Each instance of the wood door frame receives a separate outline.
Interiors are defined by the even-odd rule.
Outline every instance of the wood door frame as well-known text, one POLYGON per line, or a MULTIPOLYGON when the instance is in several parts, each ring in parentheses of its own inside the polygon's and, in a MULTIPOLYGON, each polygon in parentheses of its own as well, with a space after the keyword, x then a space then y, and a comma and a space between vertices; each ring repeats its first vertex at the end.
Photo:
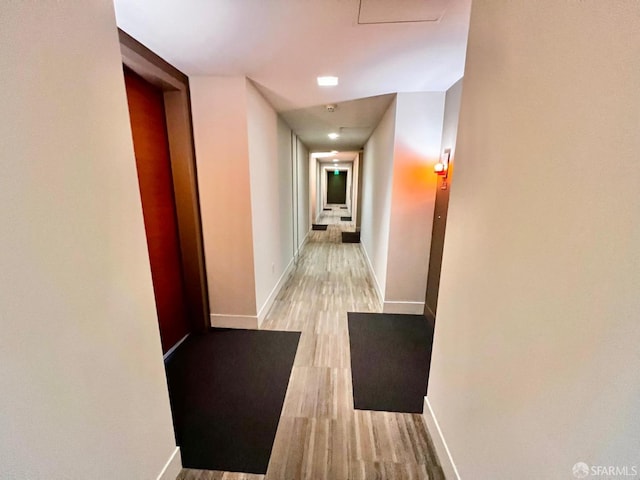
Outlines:
MULTIPOLYGON (((449 170, 447 176, 439 177, 434 204, 434 210, 432 226, 430 252, 427 279, 427 284, 425 296, 425 301, 424 316, 428 319, 432 326, 435 326, 437 307, 437 302, 440 285, 440 279, 444 247, 444 241, 446 233, 446 224, 448 215, 448 211, 450 190, 451 170, 449 170), (441 208, 443 210, 444 218, 436 218, 441 208), (442 220, 441 232, 438 228, 438 220, 442 220), (430 307, 433 299, 435 301, 432 308, 430 307), (441 233, 441 236, 435 235, 441 233)), ((452 148, 446 148, 443 152, 449 159, 449 163, 451 159, 452 148)), ((448 167, 451 168, 451 162, 448 167)))
POLYGON ((190 324, 194 332, 205 332, 210 328, 209 313, 209 304, 197 178, 191 109, 189 81, 188 77, 122 30, 118 30, 123 65, 130 69, 152 84, 162 88, 164 100, 175 203, 181 261, 181 271, 190 324))

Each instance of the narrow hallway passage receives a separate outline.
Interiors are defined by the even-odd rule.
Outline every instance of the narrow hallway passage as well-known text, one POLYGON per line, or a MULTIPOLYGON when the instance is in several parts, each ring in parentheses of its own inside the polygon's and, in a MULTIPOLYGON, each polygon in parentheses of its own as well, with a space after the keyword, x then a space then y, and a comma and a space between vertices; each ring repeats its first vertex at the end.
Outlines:
POLYGON ((341 230, 353 230, 353 223, 339 221, 347 210, 334 207, 321 215, 319 222, 329 224, 327 231, 311 231, 296 268, 275 302, 261 329, 302 332, 266 476, 183 469, 179 480, 290 480, 440 479, 444 478, 435 457, 422 415, 353 410, 353 405, 347 315, 348 311, 379 312, 380 308, 366 262, 358 244, 341 244, 341 230))

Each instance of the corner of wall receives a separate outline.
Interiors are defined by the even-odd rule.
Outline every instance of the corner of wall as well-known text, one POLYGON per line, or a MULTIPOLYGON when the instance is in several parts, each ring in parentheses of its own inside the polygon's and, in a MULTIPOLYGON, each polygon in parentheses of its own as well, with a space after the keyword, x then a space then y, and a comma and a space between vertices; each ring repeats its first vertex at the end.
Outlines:
POLYGON ((205 76, 190 78, 192 111, 199 191, 202 216, 202 226, 210 304, 210 316, 212 326, 245 328, 256 323, 255 278, 253 271, 254 260, 252 219, 247 110, 247 81, 245 77, 226 77, 205 76))
POLYGON ((433 165, 439 160, 442 141, 445 101, 445 92, 398 93, 393 144, 393 172, 390 205, 390 220, 385 291, 385 310, 396 313, 423 312, 427 280, 434 209, 437 189, 437 179, 433 172, 433 165))
POLYGON ((292 257, 289 263, 280 277, 269 294, 266 300, 258 312, 257 319, 257 327, 261 326, 264 320, 268 314, 278 294, 290 276, 294 269, 295 263, 292 257))
POLYGON ((371 277, 374 281, 374 289, 381 310, 384 303, 384 294, 376 276, 371 260, 363 243, 361 242, 359 245, 365 259, 371 277))
POLYGON ((384 299, 388 264, 388 252, 391 206, 391 194, 393 171, 393 148, 395 133, 397 98, 394 97, 364 147, 363 156, 361 204, 361 246, 376 285, 376 289, 381 306, 384 299))

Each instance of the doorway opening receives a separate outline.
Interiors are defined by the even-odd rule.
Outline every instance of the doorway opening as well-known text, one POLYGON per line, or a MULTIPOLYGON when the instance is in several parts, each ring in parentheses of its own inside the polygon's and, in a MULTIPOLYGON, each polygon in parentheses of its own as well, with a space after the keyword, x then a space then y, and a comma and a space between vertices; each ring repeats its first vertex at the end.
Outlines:
POLYGON ((327 204, 346 204, 347 194, 347 170, 339 170, 327 170, 327 204))
POLYGON ((188 77, 156 55, 120 29, 119 35, 143 212, 163 352, 166 359, 191 332, 205 332, 209 327, 209 311, 202 235, 190 106, 188 77))

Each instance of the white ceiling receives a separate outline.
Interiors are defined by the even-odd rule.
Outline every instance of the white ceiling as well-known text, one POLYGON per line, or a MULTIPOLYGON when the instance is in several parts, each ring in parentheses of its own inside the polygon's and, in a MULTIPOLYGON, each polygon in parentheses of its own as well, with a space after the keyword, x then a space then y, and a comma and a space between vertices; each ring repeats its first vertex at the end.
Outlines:
POLYGON ((359 152, 355 151, 340 151, 339 153, 327 157, 317 158, 318 163, 323 164, 333 164, 337 163, 340 164, 349 163, 353 163, 356 159, 359 152), (334 162, 334 160, 338 160, 338 162, 334 162))
POLYGON ((241 75, 249 77, 306 144, 313 149, 359 149, 370 134, 392 97, 378 96, 397 92, 445 91, 463 75, 469 14, 471 0, 321 0, 114 0, 118 26, 188 75, 241 75), (341 81, 337 87, 317 87, 316 77, 320 75, 337 75, 341 81), (342 129, 346 137, 335 143, 326 138, 327 130, 358 126, 361 131, 342 129), (338 103, 338 109, 329 118, 323 108, 328 103, 338 103), (346 104, 340 103, 369 97, 374 99, 346 104))
POLYGON ((364 141, 368 138, 393 99, 393 94, 383 95, 333 104, 337 107, 333 112, 329 112, 324 105, 280 112, 284 119, 312 151, 326 149, 344 151, 352 150, 356 151, 361 149, 364 141), (340 137, 335 140, 330 140, 327 134, 331 132, 339 133, 340 137))

